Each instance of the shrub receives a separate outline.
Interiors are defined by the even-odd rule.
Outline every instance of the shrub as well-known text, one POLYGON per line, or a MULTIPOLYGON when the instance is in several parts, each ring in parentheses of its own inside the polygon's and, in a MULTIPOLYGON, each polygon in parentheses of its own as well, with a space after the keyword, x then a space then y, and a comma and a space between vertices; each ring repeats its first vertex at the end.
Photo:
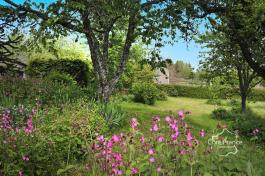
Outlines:
POLYGON ((60 83, 51 81, 50 80, 32 79, 23 80, 19 79, 8 78, 4 79, 0 82, 0 101, 2 106, 8 107, 12 107, 13 105, 24 104, 28 104, 35 105, 36 103, 42 106, 61 106, 62 104, 74 102, 81 98, 88 97, 91 95, 85 93, 82 88, 81 88, 76 85, 64 85, 60 83))
POLYGON ((254 140, 259 143, 265 144, 265 120, 254 113, 249 109, 248 108, 245 114, 240 113, 240 109, 238 107, 238 110, 234 109, 233 112, 235 117, 236 116, 237 117, 232 125, 233 129, 238 131, 240 135, 244 136, 251 139, 252 140, 254 140))
POLYGON ((26 119, 22 125, 15 123, 10 111, 1 112, 0 115, 1 119, 0 124, 0 162, 0 171, 1 175, 56 175, 70 169, 75 169, 75 165, 84 162, 88 154, 84 150, 89 147, 89 143, 94 139, 97 133, 105 133, 107 129, 105 121, 99 114, 97 105, 93 103, 83 101, 79 101, 74 105, 66 105, 63 109, 55 108, 43 111, 34 109, 30 115, 26 119))
MULTIPOLYGON (((178 96, 189 97, 193 98, 212 99, 213 97, 211 88, 209 88, 205 86, 200 86, 182 85, 157 85, 158 89, 165 91, 169 96, 177 97, 178 96)), ((265 89, 261 88, 263 89, 253 89, 250 94, 249 96, 249 100, 256 101, 265 101, 265 89)), ((214 98, 215 99, 226 99, 227 97, 231 98, 239 98, 239 94, 235 91, 224 90, 226 91, 226 93, 220 94, 216 94, 214 98)))
POLYGON ((134 101, 139 102, 146 104, 153 105, 157 99, 157 96, 158 90, 155 85, 151 83, 147 83, 143 82, 144 83, 137 83, 133 84, 132 89, 132 93, 134 96, 134 101))
POLYGON ((70 75, 65 73, 61 73, 57 71, 52 71, 52 72, 48 74, 45 78, 53 82, 56 82, 64 84, 71 85, 76 84, 76 82, 70 75))
POLYGON ((232 117, 231 113, 226 110, 227 109, 222 108, 218 108, 216 109, 212 112, 212 116, 213 118, 223 120, 224 119, 228 119, 232 118, 232 117))
POLYGON ((157 96, 157 100, 164 101, 168 100, 167 99, 167 93, 163 91, 158 91, 157 96))
POLYGON ((169 96, 175 96, 173 97, 179 96, 195 98, 201 98, 206 99, 211 98, 209 93, 209 89, 207 87, 203 86, 194 86, 176 85, 158 85, 158 87, 160 90, 164 90, 169 96))
POLYGON ((62 73, 70 74, 79 85, 88 85, 88 83, 92 83, 94 79, 93 75, 92 70, 87 63, 81 60, 57 59, 58 60, 52 59, 48 60, 35 60, 31 61, 27 67, 27 68, 26 72, 28 76, 33 77, 44 77, 46 76, 53 71, 56 71, 62 73))

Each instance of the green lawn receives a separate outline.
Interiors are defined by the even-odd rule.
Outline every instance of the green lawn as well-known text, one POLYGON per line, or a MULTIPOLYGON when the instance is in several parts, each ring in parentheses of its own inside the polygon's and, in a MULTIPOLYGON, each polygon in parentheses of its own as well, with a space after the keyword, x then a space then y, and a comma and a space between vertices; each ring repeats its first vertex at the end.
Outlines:
MULTIPOLYGON (((147 105, 139 103, 129 102, 123 102, 121 105, 124 110, 130 113, 129 117, 135 116, 143 123, 150 121, 152 116, 156 115, 165 116, 170 114, 175 113, 180 110, 190 111, 191 115, 188 116, 188 120, 194 125, 202 128, 211 129, 215 128, 218 123, 219 122, 211 117, 211 113, 216 107, 212 105, 206 103, 207 99, 200 99, 181 97, 169 97, 167 101, 157 101, 155 105, 147 105)), ((254 112, 261 116, 265 118, 265 102, 256 102, 254 103, 252 102, 248 104, 254 112)), ((229 108, 228 105, 224 107, 229 108)))

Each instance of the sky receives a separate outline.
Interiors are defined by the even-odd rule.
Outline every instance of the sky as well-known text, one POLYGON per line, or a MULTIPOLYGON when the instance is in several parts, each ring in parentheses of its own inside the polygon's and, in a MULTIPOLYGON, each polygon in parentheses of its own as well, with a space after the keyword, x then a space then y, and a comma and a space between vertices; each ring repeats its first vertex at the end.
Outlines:
MULTIPOLYGON (((193 41, 193 40, 189 42, 188 43, 183 40, 178 40, 180 41, 176 42, 172 45, 167 45, 161 48, 161 54, 163 57, 172 59, 175 63, 176 60, 181 60, 183 61, 191 64, 194 69, 198 68, 198 65, 201 58, 199 58, 199 52, 203 50, 202 49, 201 45, 198 44, 193 41)), ((42 2, 49 3, 55 1, 53 0, 32 0, 32 2, 37 2, 35 3, 42 2)), ((13 0, 14 2, 18 3, 22 3, 26 0, 13 0)), ((0 4, 5 4, 3 0, 0 0, 0 4)))

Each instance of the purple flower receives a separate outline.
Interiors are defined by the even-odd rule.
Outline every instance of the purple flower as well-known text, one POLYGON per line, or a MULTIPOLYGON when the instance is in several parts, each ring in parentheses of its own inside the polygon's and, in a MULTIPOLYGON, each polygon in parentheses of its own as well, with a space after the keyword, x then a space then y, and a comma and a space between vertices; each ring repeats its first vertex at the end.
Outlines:
POLYGON ((132 174, 137 174, 139 171, 140 170, 136 168, 132 168, 131 171, 132 174))
POLYGON ((158 142, 163 142, 164 141, 164 137, 163 136, 159 136, 158 138, 158 142))
POLYGON ((151 163, 155 162, 155 158, 153 157, 152 156, 149 160, 151 163))
POLYGON ((122 159, 122 157, 120 153, 116 152, 113 154, 114 159, 117 161, 121 161, 122 159))
POLYGON ((23 161, 29 161, 29 157, 25 155, 23 155, 22 158, 23 161))
POLYGON ((138 122, 136 118, 132 118, 131 121, 131 128, 136 129, 139 123, 138 122))
POLYGON ((179 110, 178 115, 181 120, 184 120, 185 116, 184 118, 184 111, 180 111, 179 110))
POLYGON ((205 136, 205 132, 204 129, 201 129, 200 132, 199 132, 201 137, 204 137, 205 136))
POLYGON ((120 137, 118 135, 114 134, 112 137, 112 141, 115 143, 119 142, 120 141, 120 137))
POLYGON ((154 150, 153 149, 149 149, 148 152, 149 155, 153 155, 154 154, 154 150))

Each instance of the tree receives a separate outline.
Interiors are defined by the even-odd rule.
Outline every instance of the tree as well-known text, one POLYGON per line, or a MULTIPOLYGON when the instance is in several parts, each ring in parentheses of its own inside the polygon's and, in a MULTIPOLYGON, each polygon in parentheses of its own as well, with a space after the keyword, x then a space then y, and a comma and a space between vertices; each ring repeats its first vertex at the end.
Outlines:
POLYGON ((212 21, 213 26, 218 30, 224 33, 226 38, 230 40, 231 44, 238 47, 241 51, 243 58, 249 65, 257 74, 265 79, 265 25, 265 5, 264 0, 242 0, 238 1, 230 0, 226 2, 225 9, 225 13, 216 13, 216 19, 221 23, 214 22, 212 21))
POLYGON ((207 33, 201 36, 199 42, 204 44, 209 50, 201 54, 205 60, 201 61, 201 65, 204 71, 206 71, 208 75, 208 78, 223 77, 228 84, 233 85, 237 82, 239 89, 239 93, 241 97, 241 107, 243 114, 246 110, 246 105, 247 97, 251 91, 252 88, 260 81, 257 77, 257 73, 253 71, 249 65, 245 60, 242 52, 239 45, 234 45, 236 44, 230 42, 225 36, 225 34, 217 31, 213 31, 212 33, 207 33))
POLYGON ((10 29, 13 27, 11 23, 18 22, 16 14, 10 14, 10 12, 11 12, 9 8, 4 8, 4 9, 3 13, 1 10, 0 15, 0 73, 6 73, 11 72, 18 71, 23 67, 26 65, 13 55, 18 46, 18 44, 20 44, 22 39, 22 35, 20 35, 15 29, 13 32, 9 32, 9 28, 10 29))
MULTIPOLYGON (((214 9, 212 2, 208 8, 208 4, 201 0, 196 0, 192 1, 184 0, 177 1, 173 0, 149 0, 145 1, 135 0, 90 0, 86 1, 66 0, 67 1, 59 0, 52 3, 45 7, 44 3, 31 3, 27 1, 22 5, 18 4, 11 0, 3 0, 17 12, 23 12, 36 22, 39 22, 39 30, 44 30, 46 34, 57 36, 60 34, 66 35, 69 31, 82 34, 86 37, 89 47, 95 75, 97 80, 99 97, 103 102, 107 102, 123 72, 124 72, 129 56, 130 49, 135 40, 141 35, 143 42, 150 42, 154 39, 157 41, 155 45, 162 46, 162 39, 163 35, 169 35, 175 39, 177 29, 188 34, 195 31, 193 23, 195 18, 201 18, 205 16, 214 9), (119 60, 112 75, 110 75, 108 64, 111 59, 109 53, 109 49, 113 46, 112 42, 118 32, 122 34, 123 45, 119 54, 119 60), (207 10, 207 14, 202 11, 202 7, 207 10)), ((36 32, 36 24, 31 31, 36 32)))
POLYGON ((184 61, 177 60, 175 64, 175 66, 177 74, 180 74, 181 77, 187 79, 192 78, 193 74, 193 70, 190 64, 188 63, 182 62, 184 61))

